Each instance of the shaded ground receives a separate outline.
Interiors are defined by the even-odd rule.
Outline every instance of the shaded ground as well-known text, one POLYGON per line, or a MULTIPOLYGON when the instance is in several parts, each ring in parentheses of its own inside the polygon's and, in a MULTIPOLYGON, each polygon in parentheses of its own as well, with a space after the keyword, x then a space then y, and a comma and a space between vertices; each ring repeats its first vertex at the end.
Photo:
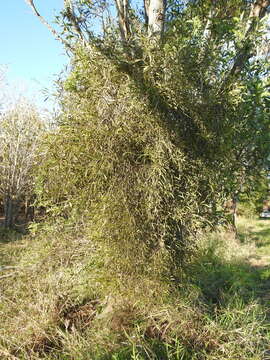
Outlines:
POLYGON ((254 274, 254 279, 256 280, 254 284, 254 292, 262 301, 266 302, 270 307, 270 219, 250 219, 248 220, 240 219, 239 228, 239 239, 244 242, 250 243, 254 242, 254 250, 252 254, 248 256, 247 263, 250 267, 250 271, 254 274))
MULTIPOLYGON (((14 225, 14 229, 18 231, 19 232, 25 233, 27 230, 27 226, 29 222, 29 221, 26 220, 24 215, 22 214, 18 216, 14 225)), ((5 218, 4 216, 0 216, 0 228, 3 228, 5 223, 5 218)))

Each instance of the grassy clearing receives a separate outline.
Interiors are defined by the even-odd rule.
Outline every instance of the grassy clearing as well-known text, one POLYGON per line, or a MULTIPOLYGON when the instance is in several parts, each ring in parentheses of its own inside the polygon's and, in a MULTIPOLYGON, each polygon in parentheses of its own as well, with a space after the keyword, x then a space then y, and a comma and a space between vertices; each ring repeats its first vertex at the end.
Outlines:
POLYGON ((1 292, 0 313, 1 318, 0 337, 0 359, 95 360, 153 359, 240 360, 263 360, 270 359, 269 305, 270 297, 270 222, 241 218, 239 222, 239 238, 221 228, 219 232, 201 237, 197 254, 179 275, 179 279, 170 281, 161 275, 136 277, 131 274, 121 277, 105 273, 106 253, 103 257, 84 233, 74 235, 71 231, 44 229, 42 235, 18 237, 16 233, 1 233, 0 252, 0 288, 1 292))

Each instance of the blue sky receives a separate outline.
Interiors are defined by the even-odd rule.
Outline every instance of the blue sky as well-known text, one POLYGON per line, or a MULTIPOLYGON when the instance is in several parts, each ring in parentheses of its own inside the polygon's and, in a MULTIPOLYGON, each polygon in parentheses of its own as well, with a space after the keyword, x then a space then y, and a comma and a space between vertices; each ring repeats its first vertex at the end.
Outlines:
MULTIPOLYGON (((35 17, 30 8, 24 0, 2 0, 0 7, 0 65, 8 66, 7 77, 8 81, 20 85, 26 86, 31 93, 35 93, 38 98, 38 103, 43 102, 44 95, 41 95, 41 89, 46 88, 52 89, 53 85, 53 81, 68 62, 63 46, 53 38, 53 36, 45 26, 35 17)), ((63 0, 35 0, 36 7, 43 16, 48 20, 52 21, 55 15, 59 12, 63 5, 63 0)))

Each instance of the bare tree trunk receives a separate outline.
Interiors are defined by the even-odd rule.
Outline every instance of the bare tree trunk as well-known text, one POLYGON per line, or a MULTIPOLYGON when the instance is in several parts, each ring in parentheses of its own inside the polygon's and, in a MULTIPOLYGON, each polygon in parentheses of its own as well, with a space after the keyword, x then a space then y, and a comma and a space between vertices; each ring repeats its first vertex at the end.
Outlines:
POLYGON ((26 220, 28 218, 29 204, 29 198, 27 195, 24 202, 24 216, 26 220))
POLYGON ((148 32, 149 36, 161 37, 164 30, 165 19, 166 7, 166 0, 146 0, 144 4, 145 4, 145 7, 148 20, 148 32))
MULTIPOLYGON (((166 0, 144 0, 145 18, 145 22, 148 27, 148 33, 150 37, 154 36, 160 38, 164 30, 165 19, 166 5, 166 0)), ((119 26, 121 35, 123 42, 127 42, 129 40, 131 33, 131 27, 129 15, 129 9, 130 5, 129 0, 115 0, 116 5, 118 14, 119 26)))
POLYGON ((34 211, 35 209, 33 205, 33 198, 27 196, 25 200, 24 207, 24 217, 26 222, 35 220, 34 219, 34 211))
POLYGON ((256 0, 252 6, 250 17, 253 17, 261 19, 262 18, 266 15, 267 10, 268 6, 269 8, 270 2, 269 0, 256 0))
POLYGON ((19 201, 17 200, 11 199, 13 198, 9 195, 7 195, 4 202, 4 217, 5 215, 4 227, 9 229, 14 227, 16 219, 18 214, 19 208, 19 201))
POLYGON ((148 29, 149 19, 149 6, 150 0, 144 0, 144 12, 145 20, 145 24, 147 27, 148 29))
POLYGON ((233 232, 237 235, 237 206, 238 198, 237 193, 235 193, 230 200, 227 200, 224 205, 224 208, 225 212, 228 216, 229 220, 229 224, 233 232))
POLYGON ((237 196, 235 193, 232 199, 232 221, 233 229, 236 235, 237 235, 237 196))
POLYGON ((130 28, 129 9, 130 3, 129 5, 129 0, 115 0, 116 5, 118 14, 118 18, 120 31, 123 42, 127 42, 129 39, 131 33, 130 28))
POLYGON ((215 11, 214 6, 212 6, 209 12, 206 24, 204 29, 202 38, 203 42, 204 42, 208 41, 211 37, 211 26, 212 24, 215 11))
POLYGON ((4 204, 4 213, 5 217, 4 226, 6 228, 12 228, 13 226, 13 202, 10 196, 8 196, 10 195, 6 196, 4 204))

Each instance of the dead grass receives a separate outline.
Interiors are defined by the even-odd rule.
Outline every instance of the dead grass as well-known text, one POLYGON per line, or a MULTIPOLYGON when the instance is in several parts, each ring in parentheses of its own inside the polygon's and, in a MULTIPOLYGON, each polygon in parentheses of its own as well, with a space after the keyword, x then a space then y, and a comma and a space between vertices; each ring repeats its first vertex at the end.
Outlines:
POLYGON ((268 310, 268 299, 265 294, 270 290, 270 271, 267 264, 256 266, 252 262, 255 256, 258 262, 264 249, 268 253, 267 223, 253 220, 240 219, 239 238, 221 228, 218 233, 210 234, 201 238, 198 251, 185 270, 181 270, 177 279, 169 279, 160 272, 158 276, 121 276, 104 273, 104 264, 108 259, 100 258, 100 253, 86 236, 70 232, 46 230, 34 237, 30 235, 1 244, 1 274, 4 266, 8 267, 6 271, 14 271, 14 277, 0 279, 0 314, 1 318, 0 339, 0 353, 2 359, 44 359, 48 360, 129 359, 154 359, 257 360, 262 360, 262 353, 268 350, 269 339, 268 310))

